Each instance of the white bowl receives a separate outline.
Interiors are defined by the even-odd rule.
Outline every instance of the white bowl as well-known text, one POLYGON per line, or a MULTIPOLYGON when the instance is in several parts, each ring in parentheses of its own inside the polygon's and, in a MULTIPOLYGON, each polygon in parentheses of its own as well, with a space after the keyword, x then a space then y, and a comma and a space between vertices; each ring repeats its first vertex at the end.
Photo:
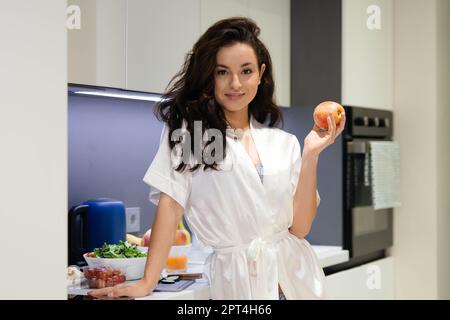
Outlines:
POLYGON ((147 257, 131 258, 96 258, 88 257, 86 252, 83 256, 87 263, 89 267, 95 267, 93 268, 102 267, 110 267, 114 269, 120 270, 126 276, 126 280, 134 280, 141 279, 144 275, 145 268, 147 257))

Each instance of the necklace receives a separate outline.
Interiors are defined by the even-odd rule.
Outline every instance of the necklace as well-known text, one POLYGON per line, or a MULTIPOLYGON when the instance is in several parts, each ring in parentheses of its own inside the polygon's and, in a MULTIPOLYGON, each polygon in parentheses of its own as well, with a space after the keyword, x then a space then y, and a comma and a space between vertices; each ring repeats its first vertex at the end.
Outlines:
POLYGON ((250 128, 249 124, 245 129, 243 129, 239 128, 235 129, 231 127, 227 120, 227 124, 226 135, 234 139, 235 141, 240 140, 241 140, 244 135, 250 128))

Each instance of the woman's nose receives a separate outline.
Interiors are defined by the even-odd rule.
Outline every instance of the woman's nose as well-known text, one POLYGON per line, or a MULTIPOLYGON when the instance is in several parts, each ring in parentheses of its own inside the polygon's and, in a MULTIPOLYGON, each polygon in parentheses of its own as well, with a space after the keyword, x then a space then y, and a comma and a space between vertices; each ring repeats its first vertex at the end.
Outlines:
POLYGON ((242 88, 240 87, 242 86, 238 75, 233 75, 232 77, 231 84, 231 88, 235 90, 242 88))

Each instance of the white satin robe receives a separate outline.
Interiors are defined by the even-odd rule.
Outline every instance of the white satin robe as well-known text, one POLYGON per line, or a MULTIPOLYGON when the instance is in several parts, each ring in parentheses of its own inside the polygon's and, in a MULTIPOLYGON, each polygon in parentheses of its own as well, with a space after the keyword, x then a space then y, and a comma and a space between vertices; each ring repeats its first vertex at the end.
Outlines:
MULTIPOLYGON (((250 123, 251 133, 264 169, 263 183, 260 179, 253 163, 240 141, 227 134, 227 155, 220 172, 200 169, 192 173, 187 172, 183 173, 176 172, 171 166, 167 125, 163 130, 160 147, 143 179, 150 187, 150 201, 157 205, 161 191, 175 199, 184 209, 184 215, 189 227, 203 244, 210 246, 215 250, 207 259, 205 266, 205 274, 210 281, 212 299, 278 299, 278 283, 287 299, 326 299, 324 273, 312 248, 307 240, 298 238, 287 231, 293 221, 293 197, 298 181, 301 165, 301 152, 298 140, 295 136, 277 128, 270 128, 258 122, 252 117, 250 123)), ((317 192, 317 206, 321 200, 317 192)))

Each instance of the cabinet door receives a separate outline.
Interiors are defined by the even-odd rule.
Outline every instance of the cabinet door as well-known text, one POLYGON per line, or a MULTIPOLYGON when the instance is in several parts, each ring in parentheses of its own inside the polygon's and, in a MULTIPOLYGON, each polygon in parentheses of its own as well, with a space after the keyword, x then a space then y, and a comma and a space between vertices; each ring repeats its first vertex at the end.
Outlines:
POLYGON ((393 1, 387 0, 342 0, 342 104, 391 110, 393 109, 393 1))
POLYGON ((234 16, 245 16, 253 19, 261 29, 261 39, 268 48, 271 55, 274 70, 273 74, 276 87, 275 90, 276 102, 283 106, 290 106, 290 0, 275 1, 269 0, 233 0, 229 1, 213 0, 202 0, 201 11, 201 28, 202 32, 206 31, 209 26, 221 19, 228 18, 234 16))
POLYGON ((249 11, 248 0, 229 0, 225 1, 221 0, 201 0, 201 33, 205 32, 211 25, 218 21, 222 19, 227 18, 234 16, 248 16, 249 11))
POLYGON ((68 0, 68 5, 77 5, 80 9, 80 29, 76 29, 68 30, 68 80, 72 83, 86 84, 121 88, 125 88, 125 77, 126 73, 125 58, 126 51, 125 46, 126 14, 126 0, 108 1, 110 0, 68 0))
POLYGON ((261 29, 261 39, 268 49, 271 55, 273 67, 273 74, 275 86, 276 103, 282 106, 290 106, 290 15, 290 0, 280 0, 276 1, 270 0, 249 0, 249 17, 255 20, 258 25, 261 29))
POLYGON ((126 85, 127 89, 160 93, 164 92, 169 82, 181 68, 186 55, 200 36, 200 0, 128 0, 127 19, 127 47, 126 64, 127 68, 126 85))
POLYGON ((372 300, 379 299, 394 299, 394 262, 393 257, 389 257, 366 264, 330 275, 326 277, 326 282, 331 299, 345 299, 362 300, 368 299, 372 300))

